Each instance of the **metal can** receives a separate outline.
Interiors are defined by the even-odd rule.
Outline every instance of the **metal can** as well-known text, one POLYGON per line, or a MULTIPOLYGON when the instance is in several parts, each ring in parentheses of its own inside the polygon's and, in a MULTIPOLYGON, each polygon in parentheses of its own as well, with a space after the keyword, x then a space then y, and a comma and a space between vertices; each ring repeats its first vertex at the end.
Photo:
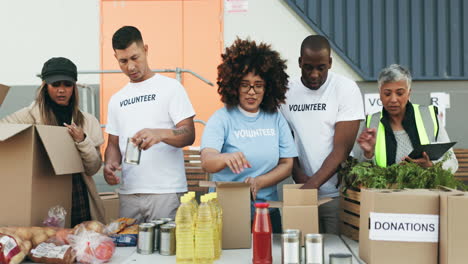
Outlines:
POLYGON ((152 254, 154 251, 154 229, 155 225, 152 223, 143 223, 139 225, 139 229, 137 247, 137 252, 140 254, 152 254))
POLYGON ((176 226, 173 224, 165 224, 160 226, 160 251, 159 251, 161 255, 169 256, 177 254, 176 253, 176 241, 175 230, 176 226))
POLYGON ((332 264, 352 264, 352 255, 350 254, 334 253, 329 255, 329 263, 332 264))
POLYGON ((306 234, 305 237, 305 259, 306 259, 305 263, 308 264, 323 264, 324 262, 324 251, 323 236, 320 234, 306 234))
POLYGON ((169 218, 160 218, 156 220, 160 220, 164 221, 165 224, 170 222, 174 220, 175 219, 169 218))
POLYGON ((281 263, 284 264, 300 264, 301 262, 301 257, 300 236, 296 233, 283 233, 281 236, 281 245, 282 259, 281 263))
POLYGON ((138 165, 140 163, 141 151, 138 146, 133 143, 131 138, 128 138, 127 143, 126 149, 124 162, 130 164, 138 165))
POLYGON ((154 224, 155 224, 154 233, 154 252, 159 251, 160 243, 160 226, 164 224, 164 221, 162 220, 154 220, 150 222, 154 224))
POLYGON ((297 229, 285 229, 283 232, 283 234, 289 233, 287 234, 297 234, 297 235, 299 238, 299 243, 302 237, 302 235, 301 230, 297 229))

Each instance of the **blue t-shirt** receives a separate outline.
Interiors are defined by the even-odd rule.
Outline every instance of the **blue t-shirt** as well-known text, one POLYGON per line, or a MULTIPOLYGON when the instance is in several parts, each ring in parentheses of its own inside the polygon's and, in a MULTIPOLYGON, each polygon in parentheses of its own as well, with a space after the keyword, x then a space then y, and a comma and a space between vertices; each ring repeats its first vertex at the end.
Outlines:
MULTIPOLYGON (((215 112, 206 125, 202 138, 201 149, 210 148, 217 150, 221 153, 227 153, 242 152, 252 167, 244 169, 244 171, 238 174, 234 173, 227 167, 217 173, 213 173, 213 181, 229 181, 242 182, 248 177, 256 177, 264 174, 275 168, 278 164, 280 158, 288 158, 297 157, 297 153, 291 131, 287 123, 280 112, 268 113, 261 111, 254 117, 250 117, 240 112, 238 108, 233 107, 228 109, 224 107, 215 112)), ((263 202, 268 200, 277 201, 278 197, 276 185, 261 189, 257 194, 257 198, 256 202, 263 202)))

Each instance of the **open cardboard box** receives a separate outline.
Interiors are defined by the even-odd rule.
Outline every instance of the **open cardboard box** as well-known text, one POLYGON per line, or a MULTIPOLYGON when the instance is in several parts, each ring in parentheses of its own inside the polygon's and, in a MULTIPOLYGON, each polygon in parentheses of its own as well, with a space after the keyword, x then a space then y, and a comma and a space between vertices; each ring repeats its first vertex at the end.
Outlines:
MULTIPOLYGON (((48 215, 48 211, 52 206, 60 205, 64 207, 67 212, 66 221, 66 226, 70 226, 70 220, 72 189, 72 181, 71 174, 84 172, 81 158, 70 135, 64 127, 23 124, 0 124, 0 181, 1 185, 0 198, 0 226, 41 226, 43 221, 48 215)), ((7 93, 0 92, 0 103, 7 93)), ((5 91, 4 86, 0 90, 5 91)))
POLYGON ((283 184, 283 202, 269 201, 271 208, 282 208, 282 226, 283 230, 290 229, 300 229, 302 234, 301 241, 301 245, 304 245, 304 235, 311 233, 315 234, 319 233, 318 214, 318 206, 332 200, 328 198, 320 200, 317 199, 317 189, 300 189, 303 184, 283 184))
POLYGON ((201 181, 199 183, 199 187, 206 187, 215 188, 218 195, 218 199, 223 211, 222 249, 232 249, 251 248, 251 230, 250 185, 242 182, 223 182, 201 181))
POLYGON ((440 236, 439 245, 439 264, 461 264, 467 263, 468 257, 468 224, 468 193, 454 190, 444 192, 440 192, 440 223, 439 238, 440 236))
POLYGON ((119 197, 117 193, 113 192, 101 192, 103 193, 99 193, 100 197, 103 202, 104 207, 106 215, 106 224, 108 224, 114 220, 118 219, 119 217, 119 212, 120 208, 119 197))
POLYGON ((0 84, 0 106, 1 106, 10 88, 10 87, 0 84))

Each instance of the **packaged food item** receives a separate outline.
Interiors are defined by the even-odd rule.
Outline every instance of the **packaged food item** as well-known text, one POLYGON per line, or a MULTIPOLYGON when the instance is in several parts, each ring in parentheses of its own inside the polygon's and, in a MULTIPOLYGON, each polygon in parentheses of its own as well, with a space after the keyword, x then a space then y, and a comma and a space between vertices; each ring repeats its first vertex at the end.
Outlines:
POLYGON ((110 237, 104 235, 93 231, 87 230, 83 227, 80 227, 74 234, 69 236, 70 244, 75 251, 76 251, 77 261, 83 263, 88 264, 98 264, 108 262, 112 257, 115 251, 115 245, 110 237))
POLYGON ((136 223, 136 219, 130 218, 120 218, 113 221, 105 227, 104 233, 111 237, 115 244, 119 247, 131 247, 137 245, 138 237, 138 225, 134 223, 136 223))
POLYGON ((89 231, 93 231, 97 233, 104 234, 104 231, 105 225, 98 221, 93 220, 91 221, 86 221, 79 224, 74 227, 74 233, 76 233, 79 228, 83 227, 87 230, 89 231))
POLYGON ((36 248, 32 249, 28 256, 32 261, 37 263, 58 264, 71 264, 75 262, 76 258, 76 254, 70 245, 62 245, 58 246, 52 243, 48 243, 44 242, 44 243, 39 244, 36 248))
POLYGON ((53 227, 59 227, 63 228, 65 225, 66 211, 63 207, 58 205, 53 207, 49 209, 48 213, 48 217, 43 221, 44 226, 53 227))
POLYGON ((136 223, 136 219, 130 218, 120 218, 118 219, 113 221, 108 225, 106 226, 104 230, 105 234, 111 235, 112 234, 117 234, 119 233, 128 227, 133 225, 136 223))
POLYGON ((0 232, 0 264, 17 264, 22 262, 26 255, 21 249, 20 246, 21 240, 10 235, 2 234, 0 232))

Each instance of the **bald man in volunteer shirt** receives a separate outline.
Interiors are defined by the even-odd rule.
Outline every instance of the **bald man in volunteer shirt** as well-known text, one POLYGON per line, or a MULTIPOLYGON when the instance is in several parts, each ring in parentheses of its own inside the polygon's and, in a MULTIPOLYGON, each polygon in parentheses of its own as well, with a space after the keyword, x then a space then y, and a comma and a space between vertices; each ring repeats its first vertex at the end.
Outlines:
POLYGON ((311 35, 304 39, 301 45, 299 64, 301 71, 301 77, 290 81, 285 104, 281 106, 281 111, 292 129, 299 156, 294 160, 293 173, 293 178, 296 183, 303 183, 303 188, 309 188, 318 189, 319 198, 329 197, 334 199, 319 207, 319 217, 320 233, 339 234, 339 223, 338 212, 339 204, 338 179, 336 173, 338 167, 348 157, 356 138, 360 121, 364 119, 364 112, 362 99, 360 91, 355 82, 345 77, 329 71, 332 64, 332 59, 330 55, 330 44, 325 37, 318 35, 311 35))

